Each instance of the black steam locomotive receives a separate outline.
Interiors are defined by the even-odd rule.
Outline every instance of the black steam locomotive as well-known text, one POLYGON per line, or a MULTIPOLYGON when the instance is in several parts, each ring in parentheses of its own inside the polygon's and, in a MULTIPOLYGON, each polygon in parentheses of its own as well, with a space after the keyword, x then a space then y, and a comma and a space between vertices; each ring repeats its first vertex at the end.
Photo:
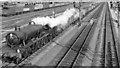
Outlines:
POLYGON ((62 32, 57 30, 57 26, 53 28, 50 28, 48 24, 44 26, 42 25, 38 25, 33 22, 30 22, 28 26, 22 28, 18 27, 15 27, 15 31, 10 32, 6 35, 6 39, 7 45, 8 46, 10 50, 6 51, 8 52, 3 53, 2 57, 2 61, 6 62, 13 63, 17 64, 29 56, 44 45, 60 33, 60 32, 62 32))

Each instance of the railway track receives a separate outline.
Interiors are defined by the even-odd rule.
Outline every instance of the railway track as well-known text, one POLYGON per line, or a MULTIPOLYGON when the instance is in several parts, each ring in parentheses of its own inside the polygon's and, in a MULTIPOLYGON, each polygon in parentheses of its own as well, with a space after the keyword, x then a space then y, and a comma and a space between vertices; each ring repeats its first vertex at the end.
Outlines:
POLYGON ((118 54, 117 51, 116 45, 117 43, 115 41, 115 35, 113 30, 114 30, 113 24, 114 25, 111 19, 111 16, 110 11, 108 8, 106 11, 105 24, 105 35, 104 39, 105 37, 105 42, 104 47, 105 45, 105 52, 106 50, 105 55, 105 60, 106 58, 105 62, 105 66, 112 66, 110 67, 114 66, 118 66, 118 68, 119 68, 118 54))
MULTIPOLYGON (((81 66, 81 65, 80 61, 82 60, 78 60, 84 55, 85 55, 86 47, 87 47, 92 36, 95 28, 97 24, 97 22, 92 23, 94 24, 90 24, 90 23, 85 26, 81 29, 80 30, 77 35, 74 39, 74 41, 72 40, 70 44, 68 45, 70 45, 68 49, 63 56, 56 65, 56 68, 60 66, 67 66, 72 67, 77 65, 81 66)), ((102 4, 100 7, 92 17, 93 18, 97 18, 95 19, 99 18, 100 15, 102 11, 101 8, 102 10, 103 6, 102 4)))
POLYGON ((103 15, 101 19, 103 21, 101 21, 99 26, 100 26, 98 31, 98 35, 96 39, 97 39, 97 42, 96 42, 93 56, 91 65, 94 66, 104 66, 105 60, 105 46, 103 46, 104 41, 104 37, 103 34, 105 33, 104 30, 104 22, 105 18, 106 6, 103 12, 103 15), (100 60, 100 58, 101 58, 101 59, 100 60))

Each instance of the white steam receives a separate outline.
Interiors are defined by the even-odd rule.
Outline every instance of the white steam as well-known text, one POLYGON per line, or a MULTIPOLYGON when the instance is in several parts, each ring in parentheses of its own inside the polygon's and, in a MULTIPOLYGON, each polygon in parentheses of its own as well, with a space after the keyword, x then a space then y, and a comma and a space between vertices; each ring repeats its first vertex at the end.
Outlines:
POLYGON ((56 26, 61 26, 59 27, 65 26, 68 22, 68 21, 71 17, 78 18, 79 16, 79 11, 77 9, 73 8, 69 9, 68 9, 60 15, 55 18, 51 18, 47 16, 45 17, 37 17, 32 19, 32 21, 36 23, 36 24, 40 24, 43 25, 50 24, 48 25, 52 28, 56 26))

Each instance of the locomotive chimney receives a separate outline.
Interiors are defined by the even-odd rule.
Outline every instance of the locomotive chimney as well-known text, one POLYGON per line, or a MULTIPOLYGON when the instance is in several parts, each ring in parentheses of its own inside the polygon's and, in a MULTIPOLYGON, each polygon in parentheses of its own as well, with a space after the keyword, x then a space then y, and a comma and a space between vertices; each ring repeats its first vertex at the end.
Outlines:
POLYGON ((18 30, 20 31, 20 26, 16 26, 15 24, 15 31, 19 31, 18 30))

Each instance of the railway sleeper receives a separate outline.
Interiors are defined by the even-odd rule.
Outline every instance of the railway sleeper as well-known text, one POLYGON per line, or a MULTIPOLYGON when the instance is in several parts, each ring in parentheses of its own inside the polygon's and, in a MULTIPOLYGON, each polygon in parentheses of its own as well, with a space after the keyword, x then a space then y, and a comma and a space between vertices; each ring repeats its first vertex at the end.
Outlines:
POLYGON ((115 50, 114 52, 113 48, 114 50, 113 45, 110 44, 110 41, 108 45, 108 49, 107 62, 107 66, 117 66, 117 61, 116 57, 117 57, 115 54, 115 50))
POLYGON ((112 66, 112 61, 111 48, 111 42, 108 42, 107 47, 107 53, 106 58, 107 56, 106 60, 107 59, 106 65, 108 66, 112 66))
POLYGON ((111 54, 112 64, 113 66, 117 66, 118 62, 117 64, 117 57, 116 59, 117 55, 116 57, 116 52, 114 48, 114 45, 112 45, 111 48, 111 54))

